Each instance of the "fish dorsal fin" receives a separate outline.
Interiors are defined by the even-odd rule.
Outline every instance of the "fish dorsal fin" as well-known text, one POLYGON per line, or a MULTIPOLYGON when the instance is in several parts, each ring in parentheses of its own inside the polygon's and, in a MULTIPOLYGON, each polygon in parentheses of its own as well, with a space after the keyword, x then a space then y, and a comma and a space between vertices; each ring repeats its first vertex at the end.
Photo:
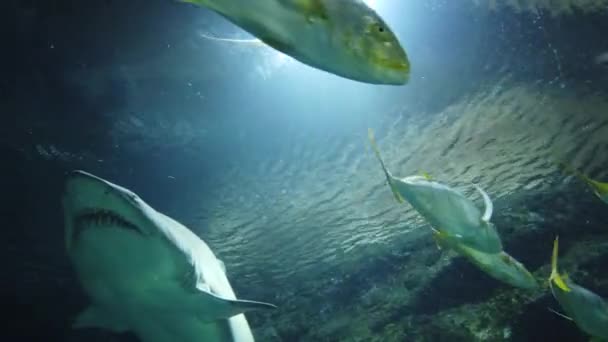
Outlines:
POLYGON ((554 283, 556 285, 562 290, 566 292, 570 292, 571 290, 566 283, 558 271, 558 258, 559 238, 557 235, 554 241, 552 257, 551 268, 551 273, 549 281, 554 283))
POLYGON ((79 314, 75 320, 72 326, 74 329, 87 328, 102 328, 113 332, 120 333, 126 332, 128 328, 125 323, 120 321, 116 316, 106 312, 95 306, 90 306, 79 314))
POLYGON ((394 196, 398 203, 403 203, 404 199, 403 198, 396 188, 393 182, 394 182, 393 177, 390 172, 386 167, 382 158, 378 147, 376 143, 374 133, 372 129, 368 127, 368 138, 371 146, 377 158, 380 163, 387 180, 392 191, 394 196))
POLYGON ((486 192, 480 187, 478 185, 474 184, 474 185, 477 190, 481 195, 484 201, 485 210, 483 216, 482 214, 481 220, 487 223, 489 223, 493 213, 493 204, 490 198, 486 192))

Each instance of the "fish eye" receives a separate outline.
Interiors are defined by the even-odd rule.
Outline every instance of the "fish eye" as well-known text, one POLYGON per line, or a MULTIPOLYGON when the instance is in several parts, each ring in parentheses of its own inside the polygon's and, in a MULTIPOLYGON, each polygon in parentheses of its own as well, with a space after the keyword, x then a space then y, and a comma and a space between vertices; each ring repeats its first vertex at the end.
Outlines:
POLYGON ((378 31, 380 32, 384 32, 385 31, 383 27, 382 26, 378 26, 378 31))

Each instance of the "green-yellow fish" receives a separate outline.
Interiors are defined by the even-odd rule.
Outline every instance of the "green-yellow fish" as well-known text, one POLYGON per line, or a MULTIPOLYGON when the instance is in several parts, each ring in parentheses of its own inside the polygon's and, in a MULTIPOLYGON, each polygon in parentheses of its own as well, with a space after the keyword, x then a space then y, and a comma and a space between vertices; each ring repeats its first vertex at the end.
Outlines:
POLYGON ((488 195, 480 187, 476 188, 482 195, 485 205, 485 209, 483 213, 476 207, 475 203, 456 190, 438 182, 430 180, 428 176, 412 176, 401 178, 394 177, 385 165, 375 141, 373 130, 368 129, 368 138, 379 162, 394 196, 399 203, 406 201, 423 217, 424 217, 435 230, 440 231, 459 243, 484 253, 496 254, 502 251, 502 244, 501 239, 495 227, 490 221, 493 210, 493 205, 488 195))
POLYGON ((592 190, 596 196, 604 202, 608 204, 608 182, 601 182, 590 178, 578 170, 565 163, 560 163, 560 167, 564 169, 565 171, 574 175, 581 180, 587 184, 592 190))
POLYGON ((480 269, 490 276, 502 282, 510 285, 516 287, 529 290, 537 288, 538 284, 534 277, 526 268, 523 264, 505 252, 501 251, 497 253, 487 253, 477 250, 455 240, 448 235, 439 231, 434 231, 434 238, 438 245, 442 247, 452 249, 462 256, 466 258, 480 269))
POLYGON ((552 270, 549 279, 550 287, 553 295, 566 313, 576 324, 580 329, 597 340, 608 341, 608 303, 598 295, 576 284, 565 276, 559 274, 558 269, 558 238, 555 237, 552 256, 552 270))
POLYGON ((213 10, 273 48, 286 54, 303 63, 321 70, 346 78, 366 83, 377 84, 402 85, 408 82, 410 71, 410 65, 407 55, 396 36, 380 16, 361 0, 176 0, 198 5, 213 10))

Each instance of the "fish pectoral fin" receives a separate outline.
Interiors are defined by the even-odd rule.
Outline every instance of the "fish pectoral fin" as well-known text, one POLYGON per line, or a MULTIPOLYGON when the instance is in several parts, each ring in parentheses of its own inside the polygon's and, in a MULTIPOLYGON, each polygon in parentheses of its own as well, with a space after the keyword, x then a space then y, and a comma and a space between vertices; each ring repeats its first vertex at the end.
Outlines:
POLYGON ((202 38, 209 40, 224 42, 242 44, 252 44, 256 45, 263 46, 263 44, 262 40, 256 38, 252 39, 243 39, 225 38, 212 36, 201 32, 199 32, 199 36, 202 38))
POLYGON ((553 308, 548 307, 548 310, 553 313, 559 316, 568 320, 572 321, 574 320, 570 317, 557 311, 552 309, 553 308))
POLYGON ((210 292, 202 292, 197 296, 202 296, 202 300, 199 304, 198 315, 201 320, 209 322, 221 319, 226 319, 249 311, 260 310, 277 309, 275 305, 269 303, 247 300, 229 299, 218 296, 210 292))
POLYGON ((90 306, 79 314, 76 318, 72 326, 74 329, 89 328, 100 328, 119 333, 125 332, 129 329, 124 322, 119 321, 115 316, 95 306, 90 306))
POLYGON ((451 237, 446 233, 442 231, 432 228, 432 235, 438 249, 440 250, 445 249, 449 249, 449 245, 447 240, 451 237))

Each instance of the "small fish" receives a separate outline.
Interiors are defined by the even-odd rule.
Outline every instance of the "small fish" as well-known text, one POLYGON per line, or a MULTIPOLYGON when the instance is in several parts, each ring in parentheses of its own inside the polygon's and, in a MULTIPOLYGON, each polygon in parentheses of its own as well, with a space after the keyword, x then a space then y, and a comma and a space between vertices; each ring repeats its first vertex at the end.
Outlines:
POLYGON ((552 268, 549 283, 553 295, 566 313, 575 323, 581 330, 590 335, 595 339, 608 340, 608 303, 602 298, 596 294, 576 284, 565 276, 558 273, 558 237, 555 237, 551 262, 552 268))
POLYGON ((523 264, 505 252, 501 251, 497 253, 485 253, 470 247, 453 239, 448 235, 436 230, 433 233, 434 238, 438 245, 453 250, 466 258, 480 269, 490 276, 500 281, 515 287, 526 289, 534 289, 538 287, 538 283, 532 274, 526 268, 523 264))
POLYGON ((495 227, 490 221, 493 210, 493 205, 489 197, 480 187, 476 186, 477 191, 481 192, 485 205, 485 211, 482 213, 471 200, 467 198, 460 192, 447 186, 432 180, 426 172, 421 176, 411 176, 400 179, 392 175, 385 165, 375 141, 373 130, 368 129, 368 138, 385 175, 395 199, 400 203, 407 202, 436 229, 456 240, 460 243, 485 253, 498 253, 502 251, 502 242, 495 227))
POLYGON ((558 165, 566 172, 572 174, 587 184, 593 191, 596 196, 605 203, 608 204, 608 183, 604 182, 597 181, 590 178, 576 169, 567 164, 562 162, 558 165))
POLYGON ((349 79, 372 84, 403 85, 409 81, 410 64, 406 53, 396 36, 380 16, 363 1, 359 0, 175 0, 181 2, 190 3, 213 10, 262 41, 267 45, 309 66, 349 79))

